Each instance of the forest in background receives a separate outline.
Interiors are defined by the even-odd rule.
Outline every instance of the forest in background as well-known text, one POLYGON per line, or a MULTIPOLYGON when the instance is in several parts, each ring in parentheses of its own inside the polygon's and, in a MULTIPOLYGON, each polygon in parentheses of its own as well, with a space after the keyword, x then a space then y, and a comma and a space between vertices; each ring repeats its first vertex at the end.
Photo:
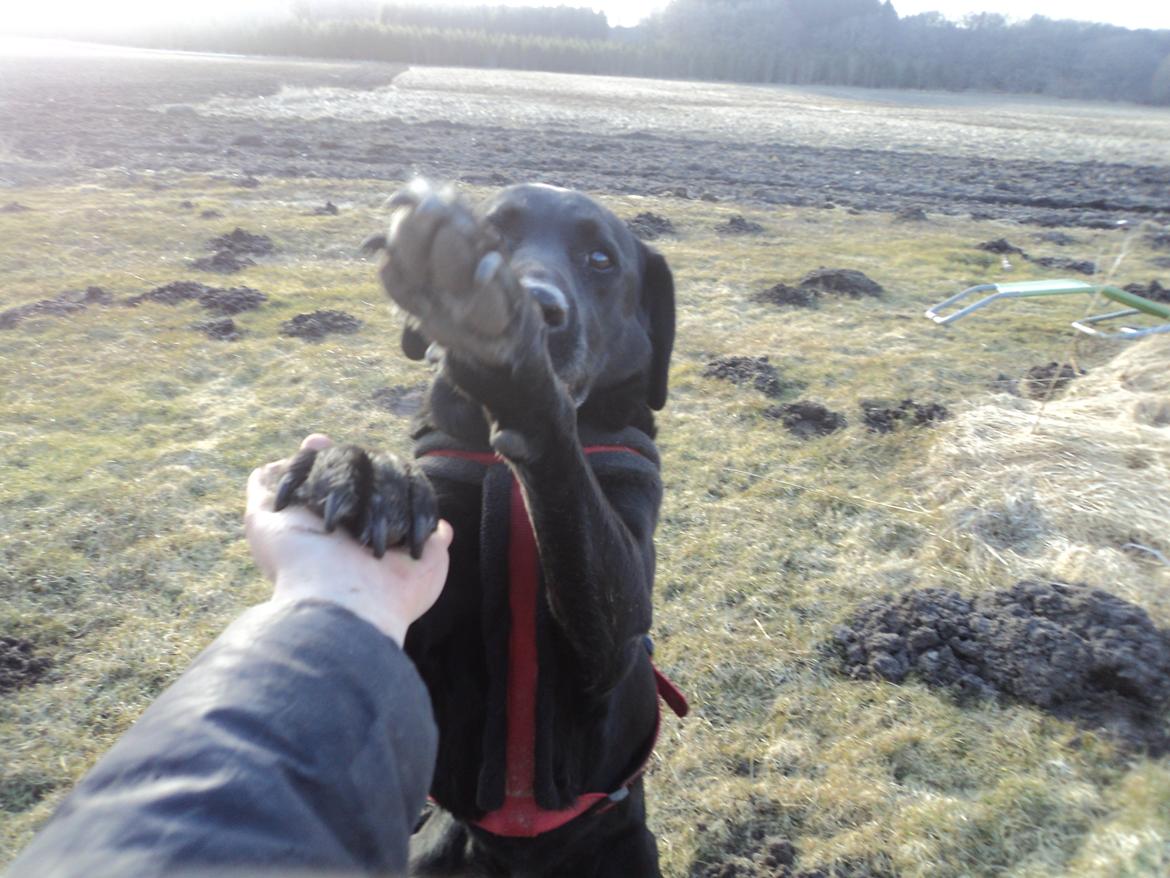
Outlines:
POLYGON ((1108 25, 1034 17, 1016 22, 994 13, 973 14, 956 23, 934 12, 900 18, 891 0, 677 0, 633 28, 612 28, 602 13, 571 7, 453 7, 379 3, 372 0, 295 0, 286 19, 104 34, 100 37, 123 44, 176 49, 386 61, 390 62, 759 83, 1008 92, 1067 98, 1117 100, 1170 106, 1170 30, 1134 30, 1108 25))

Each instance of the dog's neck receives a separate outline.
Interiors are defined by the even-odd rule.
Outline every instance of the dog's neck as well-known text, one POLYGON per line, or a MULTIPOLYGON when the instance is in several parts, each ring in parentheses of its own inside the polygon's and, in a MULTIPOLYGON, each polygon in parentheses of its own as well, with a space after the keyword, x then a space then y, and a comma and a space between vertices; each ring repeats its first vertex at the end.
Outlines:
MULTIPOLYGON (((482 406, 459 390, 444 374, 440 373, 433 380, 421 409, 414 419, 411 435, 416 440, 435 431, 444 433, 468 448, 489 450, 489 425, 482 406)), ((591 432, 616 432, 627 427, 634 427, 653 439, 657 433, 653 413, 645 401, 644 381, 635 377, 621 385, 593 392, 578 410, 578 427, 588 427, 591 432)))

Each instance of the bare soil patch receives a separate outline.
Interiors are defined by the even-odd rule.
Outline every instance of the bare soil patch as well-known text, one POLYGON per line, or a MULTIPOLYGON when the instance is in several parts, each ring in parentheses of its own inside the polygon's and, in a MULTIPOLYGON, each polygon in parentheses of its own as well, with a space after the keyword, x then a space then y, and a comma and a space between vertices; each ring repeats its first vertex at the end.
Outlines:
MULTIPOLYGON (((617 85, 595 78, 511 71, 410 70, 383 64, 187 57, 111 52, 109 57, 0 58, 0 130, 12 133, 11 160, 0 160, 0 175, 20 184, 83 177, 93 169, 164 170, 214 174, 244 186, 259 185, 260 177, 326 177, 399 181, 415 174, 493 185, 526 179, 619 194, 661 193, 764 205, 830 204, 854 211, 973 215, 1060 227, 1114 228, 1119 219, 1161 221, 1170 216, 1170 162, 1156 159, 1155 135, 1129 139, 1118 133, 1086 138, 1083 110, 1043 106, 1040 117, 1048 133, 1027 137, 973 97, 944 96, 941 104, 979 103, 978 120, 958 105, 936 111, 920 106, 893 127, 889 106, 865 105, 866 92, 850 93, 859 126, 826 126, 823 107, 840 105, 834 96, 787 88, 774 90, 763 114, 759 87, 629 80, 617 85), (917 131, 936 118, 945 137, 933 148, 924 145, 917 131), (686 96, 698 88, 720 96, 707 107, 686 96), (524 150, 485 146, 513 142, 523 132, 524 150), (777 129, 775 101, 786 107, 785 125, 777 129), (987 159, 988 134, 999 144, 993 164, 987 159), (616 104, 606 90, 619 87, 630 97, 616 104), (486 76, 499 86, 488 93, 481 85, 486 76)), ((1160 121, 1151 117, 1144 125, 1160 132, 1160 121)))
POLYGON ((1093 728, 1104 728, 1128 745, 1160 755, 1170 750, 1170 733, 1162 716, 1170 701, 1170 632, 1156 627, 1144 610, 1102 590, 1058 582, 1023 581, 1011 588, 968 599, 949 589, 925 589, 868 600, 834 634, 834 644, 846 672, 857 678, 881 678, 898 684, 910 678, 954 691, 959 697, 1013 698, 1093 728))
POLYGON ((37 682, 49 668, 51 662, 48 658, 37 656, 35 646, 32 641, 22 638, 5 636, 0 638, 0 695, 10 692, 37 682))

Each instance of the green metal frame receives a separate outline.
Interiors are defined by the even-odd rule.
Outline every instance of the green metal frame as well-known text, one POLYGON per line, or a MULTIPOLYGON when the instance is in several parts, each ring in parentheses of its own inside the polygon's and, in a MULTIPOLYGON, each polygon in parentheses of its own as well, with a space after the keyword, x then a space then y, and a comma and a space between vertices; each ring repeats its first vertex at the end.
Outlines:
POLYGON ((925 312, 925 316, 940 325, 948 325, 1000 299, 1031 298, 1080 294, 1098 295, 1127 307, 1122 309, 1088 317, 1072 322, 1072 326, 1082 332, 1099 337, 1132 339, 1153 334, 1170 332, 1170 305, 1153 301, 1142 296, 1110 285, 1101 285, 1067 279, 1058 279, 1000 284, 984 284, 971 287, 933 306, 925 312), (1138 314, 1154 317, 1164 322, 1151 326, 1123 326, 1116 332, 1107 332, 1097 328, 1099 324, 1138 314), (975 293, 990 293, 981 299, 948 314, 939 313, 975 293))

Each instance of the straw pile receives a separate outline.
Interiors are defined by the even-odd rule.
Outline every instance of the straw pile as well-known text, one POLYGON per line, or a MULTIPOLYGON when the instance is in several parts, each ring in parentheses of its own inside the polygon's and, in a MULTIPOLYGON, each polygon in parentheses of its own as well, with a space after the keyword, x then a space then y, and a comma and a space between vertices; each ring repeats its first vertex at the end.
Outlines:
POLYGON ((1077 380, 1062 398, 1035 402, 1002 394, 957 416, 940 442, 934 475, 935 497, 944 515, 946 538, 968 553, 962 562, 974 579, 995 582, 1040 577, 1087 583, 1144 605, 1163 618, 1170 617, 1170 503, 1170 336, 1155 336, 1130 344, 1113 360, 1077 380))

